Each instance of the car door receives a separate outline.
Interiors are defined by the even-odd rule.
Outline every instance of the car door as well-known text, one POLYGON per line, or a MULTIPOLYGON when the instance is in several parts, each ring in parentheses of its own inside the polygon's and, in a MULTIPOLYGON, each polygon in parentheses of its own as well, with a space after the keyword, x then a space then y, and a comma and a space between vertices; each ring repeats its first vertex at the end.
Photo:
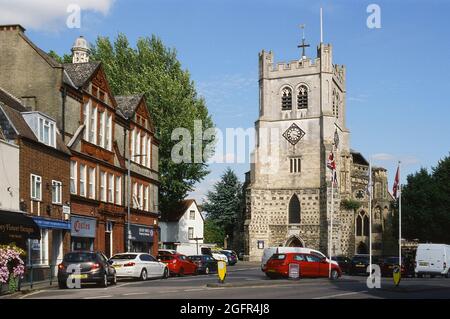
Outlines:
POLYGON ((108 261, 108 260, 104 254, 100 253, 98 255, 98 262, 102 265, 105 270, 107 274, 107 276, 112 277, 114 274, 115 270, 108 261))
POLYGON ((307 265, 308 272, 308 276, 312 277, 316 277, 320 276, 320 268, 321 260, 318 256, 309 254, 306 254, 305 257, 307 262, 304 264, 307 265))
POLYGON ((165 266, 162 263, 158 262, 156 258, 149 254, 147 254, 149 261, 151 264, 152 270, 154 274, 154 277, 161 277, 163 274, 165 266))
POLYGON ((147 272, 148 277, 155 277, 155 270, 153 266, 151 260, 152 262, 151 256, 147 254, 140 254, 138 258, 137 257, 139 264, 139 272, 143 271, 141 269, 145 268, 147 272))
POLYGON ((309 275, 309 268, 306 259, 305 255, 301 254, 295 254, 292 258, 292 262, 299 265, 300 276, 303 277, 303 276, 308 277, 309 275))

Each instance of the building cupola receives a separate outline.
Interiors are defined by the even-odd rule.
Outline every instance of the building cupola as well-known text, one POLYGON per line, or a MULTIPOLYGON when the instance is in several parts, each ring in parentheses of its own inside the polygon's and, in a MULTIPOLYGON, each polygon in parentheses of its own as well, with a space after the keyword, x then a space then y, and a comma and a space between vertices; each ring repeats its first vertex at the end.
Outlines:
POLYGON ((89 62, 89 55, 90 51, 88 43, 86 39, 82 36, 79 36, 75 41, 73 46, 71 50, 72 52, 72 63, 85 63, 89 62))

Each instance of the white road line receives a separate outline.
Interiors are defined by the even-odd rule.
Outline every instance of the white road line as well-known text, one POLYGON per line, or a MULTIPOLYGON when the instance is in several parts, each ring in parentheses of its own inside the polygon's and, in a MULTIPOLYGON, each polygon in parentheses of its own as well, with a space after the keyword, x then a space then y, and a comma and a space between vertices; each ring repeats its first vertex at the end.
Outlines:
POLYGON ((148 293, 144 292, 133 292, 131 293, 127 293, 123 294, 123 296, 127 296, 138 295, 145 295, 148 293))
POLYGON ((196 288, 194 289, 188 289, 184 290, 185 292, 200 291, 204 290, 204 288, 196 288))
POLYGON ((332 295, 327 296, 323 296, 314 298, 312 299, 326 299, 330 298, 341 297, 346 296, 359 294, 368 292, 366 289, 365 291, 361 291, 345 293, 332 295))
POLYGON ((27 298, 32 296, 43 292, 47 292, 47 290, 40 290, 38 291, 32 292, 24 295, 19 298, 20 299, 22 299, 27 298))
POLYGON ((114 296, 110 295, 102 295, 102 296, 86 297, 82 298, 85 299, 95 299, 106 298, 110 298, 114 296))
POLYGON ((177 290, 173 290, 169 291, 157 291, 162 294, 163 293, 176 293, 180 291, 177 290))

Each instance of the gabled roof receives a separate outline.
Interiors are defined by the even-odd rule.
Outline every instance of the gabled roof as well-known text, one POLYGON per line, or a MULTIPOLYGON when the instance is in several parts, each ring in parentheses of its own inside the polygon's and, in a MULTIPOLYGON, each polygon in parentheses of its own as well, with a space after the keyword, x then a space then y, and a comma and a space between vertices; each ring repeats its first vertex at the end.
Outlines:
POLYGON ((166 222, 178 222, 181 218, 186 212, 192 204, 194 202, 196 206, 197 205, 195 200, 193 199, 188 199, 180 202, 176 204, 172 207, 167 212, 163 212, 161 217, 161 221, 166 222))
POLYGON ((74 85, 78 88, 83 87, 86 83, 92 76, 100 65, 100 62, 88 62, 86 63, 64 63, 63 65, 64 69, 69 77, 70 79, 70 83, 65 78, 66 83, 70 85, 74 85))
POLYGON ((115 101, 116 99, 118 109, 123 117, 126 119, 130 119, 133 116, 143 97, 143 94, 136 94, 138 95, 120 96, 115 96, 115 101))
POLYGON ((19 32, 19 34, 35 51, 51 66, 55 68, 60 68, 63 66, 62 65, 49 55, 41 49, 34 44, 24 33, 25 29, 24 29, 20 26, 18 27, 22 28, 22 32, 19 32))

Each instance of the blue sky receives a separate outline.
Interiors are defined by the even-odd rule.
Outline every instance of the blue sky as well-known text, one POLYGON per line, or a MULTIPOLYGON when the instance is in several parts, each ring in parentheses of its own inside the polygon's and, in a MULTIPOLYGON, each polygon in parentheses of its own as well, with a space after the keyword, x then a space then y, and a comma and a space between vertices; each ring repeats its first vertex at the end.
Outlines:
MULTIPOLYGON (((324 41, 333 44, 335 63, 347 65, 347 124, 351 131, 351 146, 367 156, 374 155, 374 164, 386 167, 389 172, 389 182, 391 186, 398 159, 403 161, 402 180, 422 166, 429 168, 450 152, 450 104, 448 96, 450 89, 450 44, 447 27, 450 2, 443 0, 419 1, 361 1, 239 0, 159 0, 143 1, 139 0, 61 1, 61 3, 79 3, 83 9, 81 29, 69 29, 65 26, 66 12, 58 7, 48 10, 52 6, 50 0, 34 0, 32 4, 41 3, 40 7, 29 8, 26 4, 28 0, 18 0, 13 3, 0 0, 0 7, 10 9, 8 15, 0 13, 0 23, 11 23, 11 15, 26 27, 28 36, 45 51, 52 49, 61 54, 69 51, 75 37, 82 34, 93 43, 98 35, 115 37, 119 31, 125 33, 133 44, 138 37, 157 34, 167 46, 176 48, 183 67, 189 70, 200 94, 205 97, 211 114, 218 128, 236 127, 251 128, 257 118, 258 102, 257 82, 258 52, 263 49, 273 50, 277 61, 290 61, 300 56, 297 46, 301 36, 299 24, 306 23, 306 38, 312 46, 306 54, 315 58, 315 48, 319 41, 319 7, 324 7, 324 41), (381 7, 381 29, 369 29, 366 24, 367 15, 366 8, 373 2, 381 7)), ((233 167, 241 178, 249 168, 248 164, 215 164, 210 167, 212 172, 192 195, 201 200, 203 195, 217 180, 227 166, 233 167)))

